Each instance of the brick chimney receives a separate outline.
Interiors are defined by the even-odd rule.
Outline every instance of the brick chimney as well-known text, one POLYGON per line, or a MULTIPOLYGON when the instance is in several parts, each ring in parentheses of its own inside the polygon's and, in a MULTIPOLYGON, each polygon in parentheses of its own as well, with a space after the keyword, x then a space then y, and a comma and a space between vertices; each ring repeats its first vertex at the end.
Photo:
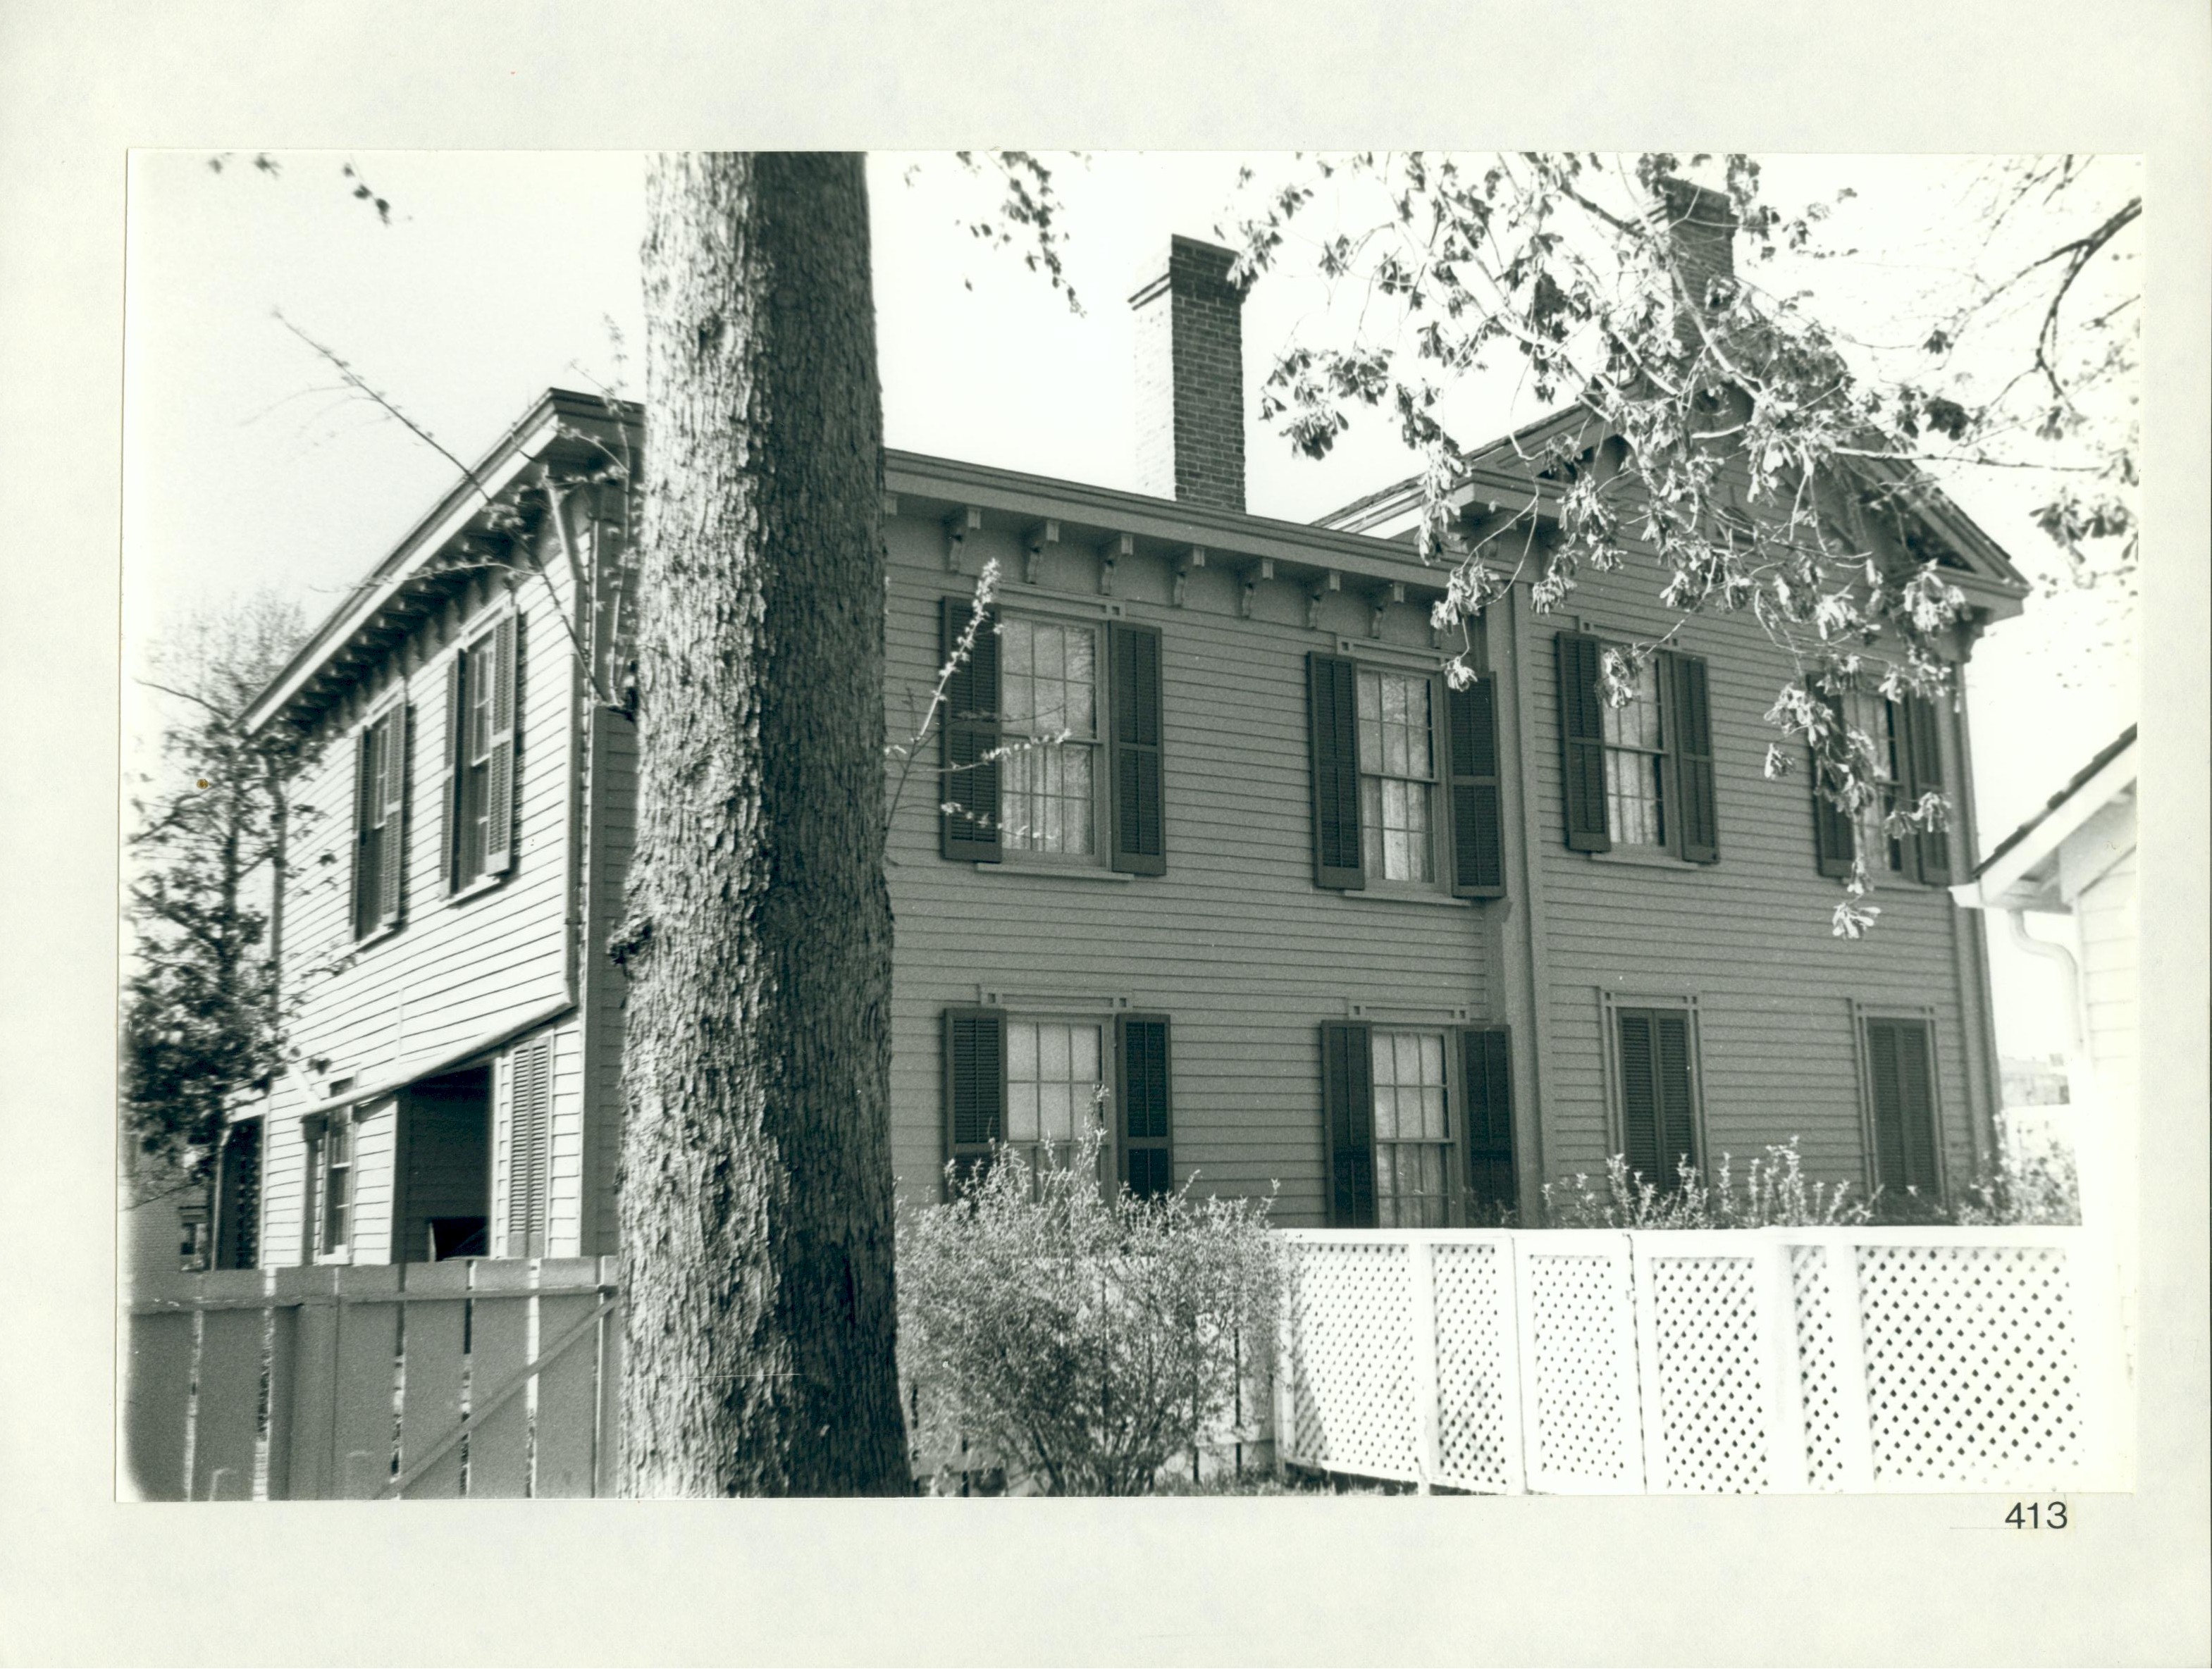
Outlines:
POLYGON ((1241 306, 1243 294, 1227 279, 1236 257, 1229 249, 1175 235, 1158 268, 1129 299, 1135 318, 1135 458, 1138 491, 1177 501, 1242 512, 1245 507, 1241 306))
POLYGON ((1734 241, 1739 225, 1734 205, 1727 194, 1668 176, 1658 181, 1661 201, 1655 213, 1655 222, 1669 237, 1675 262, 1694 304, 1702 307, 1724 304, 1735 288, 1734 241))

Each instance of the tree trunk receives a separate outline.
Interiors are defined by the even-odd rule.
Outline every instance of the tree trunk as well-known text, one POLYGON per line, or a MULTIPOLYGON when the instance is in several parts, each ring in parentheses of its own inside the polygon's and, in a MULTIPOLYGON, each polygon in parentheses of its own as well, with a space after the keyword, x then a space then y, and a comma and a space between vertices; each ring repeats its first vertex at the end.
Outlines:
POLYGON ((617 950, 629 971, 619 1225, 626 1270, 622 1478, 630 1496, 905 1493, 909 1483, 896 1376, 892 1181, 888 1134, 890 914, 884 871, 884 609, 881 428, 864 167, 858 155, 709 155, 656 158, 648 182, 647 430, 638 638, 640 760, 637 841, 617 950))

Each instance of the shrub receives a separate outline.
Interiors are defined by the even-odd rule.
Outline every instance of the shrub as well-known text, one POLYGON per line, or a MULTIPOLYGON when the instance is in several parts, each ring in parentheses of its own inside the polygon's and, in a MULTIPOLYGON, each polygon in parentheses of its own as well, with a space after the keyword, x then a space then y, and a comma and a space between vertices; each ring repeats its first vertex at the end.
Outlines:
POLYGON ((1735 1173, 1732 1156, 1723 1154, 1713 1181, 1707 1185, 1699 1168, 1685 1161, 1678 1166, 1675 1187, 1665 1191, 1629 1168, 1623 1155, 1610 1156, 1601 1184, 1595 1188, 1586 1173, 1542 1187, 1546 1226, 1583 1229, 1699 1229, 1856 1225, 1873 1221, 1875 1199, 1854 1196, 1850 1182, 1824 1183, 1805 1176, 1795 1136, 1784 1144, 1771 1144, 1750 1160, 1741 1179, 1735 1173))
POLYGON ((1093 1134, 1067 1155, 1047 1154, 1034 1168, 1015 1152, 1001 1149, 979 1179, 958 1186, 952 1202, 910 1212, 902 1222, 899 1265, 902 1366, 927 1426, 957 1430, 968 1448, 1043 1493, 1115 1495, 1150 1493, 1169 1460, 1186 1453, 1237 1406, 1242 1375, 1268 1371, 1281 1293, 1279 1255, 1265 1228, 1269 1202, 1193 1198, 1189 1190, 1147 1202, 1098 1187, 1100 1139, 1093 1134))

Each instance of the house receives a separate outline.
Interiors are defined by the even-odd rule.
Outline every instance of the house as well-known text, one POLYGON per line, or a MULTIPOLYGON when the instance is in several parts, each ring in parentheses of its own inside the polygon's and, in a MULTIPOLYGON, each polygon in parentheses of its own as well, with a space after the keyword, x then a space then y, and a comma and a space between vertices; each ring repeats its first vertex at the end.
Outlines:
MULTIPOLYGON (((903 1197, 934 1198, 948 1162, 1077 1132, 1103 1087, 1115 1170, 1133 1189, 1279 1190, 1279 1223, 1424 1226, 1534 1215, 1541 1182, 1625 1153, 1647 1175, 1797 1137, 1815 1174, 1936 1193, 1990 1156, 1998 1081, 1979 917, 1953 902, 1954 856, 1976 849, 1965 716, 1917 701, 1861 714, 1890 744, 1900 783, 1952 795, 1954 828, 1895 842, 1823 812, 1801 771, 1769 780, 1764 715, 1789 665, 1751 619, 1720 615, 1683 622, 1632 707, 1607 708, 1594 690, 1602 645, 1670 627, 1648 574, 1588 574, 1566 613, 1538 614, 1517 582, 1474 633, 1471 686, 1449 688, 1430 614, 1444 581, 1410 540, 1414 488, 1394 487, 1311 525, 1252 514, 1244 507, 1240 305, 1225 251, 1181 239, 1137 295, 1142 491, 1121 491, 896 451, 884 458, 889 729, 908 737, 994 564, 991 625, 954 675, 948 724, 899 792, 888 847, 896 934, 891 1144, 903 1197), (1831 936, 1836 881, 1859 838, 1877 840, 1881 926, 1862 941, 1831 936)), ((633 725, 619 707, 626 495, 604 467, 637 445, 635 410, 556 390, 544 396, 349 596, 254 706, 251 724, 289 727, 313 752, 296 792, 315 810, 283 909, 297 1063, 260 1110, 258 1200, 231 1190, 265 1265, 613 1252, 623 977, 605 956, 631 841, 633 725)), ((2017 610, 2026 586, 1990 541, 1941 504, 1914 533, 1972 604, 1951 652, 2017 610)), ((1523 454, 1583 420, 1565 416, 1479 457, 1459 492, 1470 525, 1508 501, 1555 521, 1562 485, 1523 454)))
POLYGON ((1968 879, 1953 889, 1959 904, 1971 909, 2003 913, 2013 943, 2058 965, 2063 980, 2063 1051, 2072 1133, 2081 1163, 2084 1213, 2094 1221, 2101 1205, 2118 1226, 2133 1223, 2137 1074, 2136 731, 2131 725, 2087 762, 2031 818, 1997 845, 1968 879), (2029 916, 2063 917, 2061 938, 2043 938, 2030 928, 2029 916))

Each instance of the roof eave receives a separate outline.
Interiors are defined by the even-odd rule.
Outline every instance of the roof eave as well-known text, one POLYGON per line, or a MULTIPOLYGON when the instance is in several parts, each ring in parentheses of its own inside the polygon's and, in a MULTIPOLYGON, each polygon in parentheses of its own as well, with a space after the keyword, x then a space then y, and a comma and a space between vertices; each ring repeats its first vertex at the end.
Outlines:
POLYGON ((553 450, 568 425, 613 430, 634 421, 634 408, 614 407, 600 398, 551 388, 487 451, 471 472, 456 482, 291 658, 243 715, 248 734, 260 735, 288 713, 325 668, 373 623, 422 567, 489 507, 485 495, 494 501, 514 486, 525 470, 553 450))

